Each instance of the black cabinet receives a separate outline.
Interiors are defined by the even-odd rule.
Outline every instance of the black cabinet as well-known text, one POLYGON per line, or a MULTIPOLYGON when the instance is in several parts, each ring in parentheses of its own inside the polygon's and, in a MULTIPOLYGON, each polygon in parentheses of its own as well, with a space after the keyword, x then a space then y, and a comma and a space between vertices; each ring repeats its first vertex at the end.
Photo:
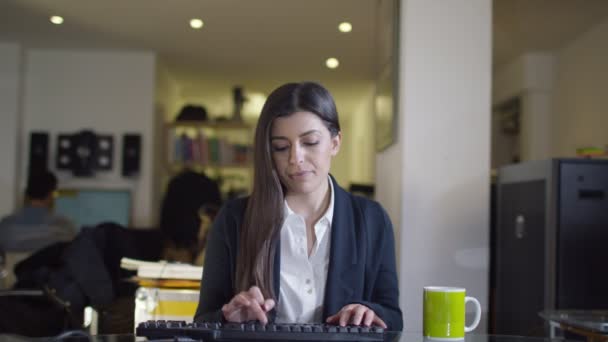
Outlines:
POLYGON ((493 302, 491 317, 492 333, 519 335, 543 335, 547 332, 545 322, 538 316, 538 312, 547 309, 608 309, 608 273, 606 269, 608 242, 608 160, 562 159, 553 159, 542 161, 533 161, 504 167, 499 170, 496 186, 496 221, 492 247, 494 255, 491 266, 493 302))

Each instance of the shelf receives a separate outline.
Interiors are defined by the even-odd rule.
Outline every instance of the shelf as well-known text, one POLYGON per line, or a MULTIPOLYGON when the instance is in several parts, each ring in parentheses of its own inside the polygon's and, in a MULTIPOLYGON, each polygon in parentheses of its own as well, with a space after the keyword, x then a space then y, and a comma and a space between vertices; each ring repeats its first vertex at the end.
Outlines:
POLYGON ((199 132, 194 135, 189 136, 185 134, 169 134, 167 139, 168 145, 167 163, 172 164, 177 163, 198 164, 202 166, 217 167, 247 168, 252 160, 252 147, 245 143, 236 143, 227 138, 221 137, 209 137, 203 132, 199 132))
POLYGON ((252 126, 247 123, 238 121, 182 121, 178 122, 171 122, 166 124, 170 128, 176 128, 180 127, 189 128, 202 128, 225 129, 250 129, 252 126))
POLYGON ((206 174, 213 179, 218 180, 224 198, 228 198, 228 194, 235 191, 246 192, 250 191, 251 178, 253 174, 253 156, 252 137, 253 125, 243 122, 227 121, 183 121, 166 123, 164 127, 165 152, 164 168, 170 178, 187 169, 206 174))
POLYGON ((196 170, 205 169, 235 169, 248 170, 252 168, 252 164, 235 164, 237 163, 229 164, 204 164, 193 162, 173 162, 168 165, 168 167, 171 171, 175 171, 180 170, 184 168, 189 167, 196 170))

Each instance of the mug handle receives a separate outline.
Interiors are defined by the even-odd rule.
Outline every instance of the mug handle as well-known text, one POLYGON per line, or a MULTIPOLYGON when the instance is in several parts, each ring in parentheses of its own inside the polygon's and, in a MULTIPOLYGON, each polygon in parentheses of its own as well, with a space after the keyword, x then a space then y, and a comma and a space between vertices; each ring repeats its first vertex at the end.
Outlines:
POLYGON ((478 325, 480 321, 481 315, 481 307, 479 302, 476 298, 467 296, 466 298, 465 296, 465 307, 467 302, 473 302, 475 306, 476 310, 475 311, 475 317, 473 323, 469 326, 465 326, 465 332, 469 332, 475 329, 478 325))

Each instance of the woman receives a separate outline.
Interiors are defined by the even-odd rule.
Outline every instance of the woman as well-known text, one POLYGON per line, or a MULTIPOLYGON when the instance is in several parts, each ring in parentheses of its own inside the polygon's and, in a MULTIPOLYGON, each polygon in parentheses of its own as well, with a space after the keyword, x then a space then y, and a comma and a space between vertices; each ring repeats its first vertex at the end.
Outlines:
POLYGON ((398 306, 398 290, 392 225, 387 215, 378 203, 352 195, 343 190, 329 174, 331 160, 339 151, 342 136, 335 104, 329 92, 318 83, 287 83, 271 93, 264 106, 256 128, 254 147, 254 180, 251 197, 228 202, 217 216, 209 238, 199 303, 194 321, 218 321, 241 322, 257 319, 264 324, 273 319, 276 323, 325 323, 344 325, 375 325, 394 330, 402 330, 402 313, 398 306))

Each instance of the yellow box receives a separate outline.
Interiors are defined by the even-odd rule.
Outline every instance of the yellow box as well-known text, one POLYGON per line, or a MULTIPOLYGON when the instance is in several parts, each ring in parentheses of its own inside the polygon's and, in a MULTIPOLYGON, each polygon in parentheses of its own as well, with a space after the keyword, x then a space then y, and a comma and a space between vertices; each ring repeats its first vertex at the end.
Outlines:
POLYGON ((181 321, 192 322, 195 313, 198 305, 199 297, 199 290, 185 289, 170 289, 160 288, 140 287, 136 290, 134 321, 136 327, 140 322, 144 322, 150 320, 177 320, 181 321))

